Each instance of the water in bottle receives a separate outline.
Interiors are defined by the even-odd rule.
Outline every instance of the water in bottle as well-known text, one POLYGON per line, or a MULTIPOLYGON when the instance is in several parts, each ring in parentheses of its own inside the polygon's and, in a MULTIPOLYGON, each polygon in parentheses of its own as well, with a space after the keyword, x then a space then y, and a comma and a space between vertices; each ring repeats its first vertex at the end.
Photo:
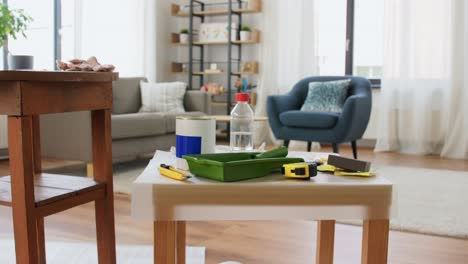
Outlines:
POLYGON ((240 151, 253 151, 253 131, 254 113, 252 109, 248 103, 249 99, 249 94, 245 93, 236 93, 236 99, 237 103, 231 112, 230 129, 230 147, 231 151, 239 152, 240 151))

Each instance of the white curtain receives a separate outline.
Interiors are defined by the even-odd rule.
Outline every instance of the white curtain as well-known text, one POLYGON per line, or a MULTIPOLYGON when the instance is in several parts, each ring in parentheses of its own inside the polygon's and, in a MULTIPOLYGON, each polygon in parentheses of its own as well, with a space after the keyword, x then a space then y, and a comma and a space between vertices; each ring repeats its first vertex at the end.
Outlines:
POLYGON ((416 154, 438 154, 447 157, 468 159, 468 46, 468 5, 465 0, 387 0, 385 5, 384 48, 384 67, 382 83, 378 136, 376 151, 397 151, 416 154))
MULTIPOLYGON (((317 69, 315 44, 316 40, 314 16, 314 0, 297 0, 291 1, 273 0, 263 1, 262 20, 262 43, 260 47, 260 70, 258 88, 258 101, 255 113, 258 116, 266 116, 266 99, 270 95, 284 94, 291 90, 294 84, 304 77, 317 74, 317 69)), ((255 142, 265 142, 270 143, 275 140, 267 123, 257 123, 255 142)))

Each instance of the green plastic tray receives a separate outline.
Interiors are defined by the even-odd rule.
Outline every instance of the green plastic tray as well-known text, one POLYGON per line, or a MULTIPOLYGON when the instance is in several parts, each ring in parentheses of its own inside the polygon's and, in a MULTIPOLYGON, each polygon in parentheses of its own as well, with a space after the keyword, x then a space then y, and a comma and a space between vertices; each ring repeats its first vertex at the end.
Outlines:
POLYGON ((204 177, 218 181, 225 182, 231 182, 244 180, 266 176, 270 173, 280 169, 285 164, 305 161, 301 158, 288 158, 284 157, 270 158, 254 158, 259 153, 252 152, 247 153, 225 153, 211 154, 187 155, 182 157, 187 160, 191 173, 197 176, 204 177))

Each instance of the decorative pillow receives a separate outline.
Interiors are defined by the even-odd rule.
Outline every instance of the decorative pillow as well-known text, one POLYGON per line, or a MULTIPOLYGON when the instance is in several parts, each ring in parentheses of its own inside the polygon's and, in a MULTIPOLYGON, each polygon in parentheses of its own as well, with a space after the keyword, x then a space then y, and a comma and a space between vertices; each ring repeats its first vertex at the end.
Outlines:
POLYGON ((182 82, 154 83, 149 83, 141 81, 140 83, 142 107, 141 107, 139 112, 174 112, 178 113, 185 112, 183 101, 186 89, 186 84, 182 82))
POLYGON ((341 113, 344 103, 346 99, 349 85, 351 80, 347 79, 347 80, 332 81, 324 82, 309 82, 309 88, 307 97, 300 111, 328 112, 341 113))

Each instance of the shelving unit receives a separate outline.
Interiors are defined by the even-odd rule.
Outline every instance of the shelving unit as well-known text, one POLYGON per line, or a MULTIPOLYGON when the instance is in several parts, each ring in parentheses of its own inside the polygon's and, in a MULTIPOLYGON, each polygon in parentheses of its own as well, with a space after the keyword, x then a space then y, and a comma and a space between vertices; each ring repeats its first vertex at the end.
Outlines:
POLYGON ((171 66, 171 72, 177 74, 188 74, 188 89, 195 89, 193 85, 194 78, 198 78, 200 88, 204 84, 205 76, 210 76, 217 75, 221 76, 225 75, 227 79, 226 92, 226 112, 229 116, 232 107, 231 92, 233 82, 231 77, 240 77, 258 73, 258 62, 248 62, 255 66, 249 71, 242 71, 242 53, 242 45, 253 45, 260 42, 260 30, 253 30, 251 33, 251 39, 247 41, 236 40, 232 41, 232 30, 228 30, 228 34, 227 41, 210 42, 194 41, 195 23, 195 19, 199 19, 201 23, 205 22, 206 17, 215 16, 227 16, 227 25, 231 25, 237 16, 238 27, 236 32, 239 32, 242 24, 242 18, 244 14, 251 14, 261 12, 261 0, 223 0, 226 2, 206 3, 201 0, 189 0, 188 11, 181 8, 180 5, 172 4, 171 9, 172 16, 177 17, 184 17, 189 19, 189 38, 188 43, 180 43, 180 38, 178 33, 171 33, 171 43, 173 46, 188 47, 189 51, 188 63, 173 62, 171 66), (211 62, 206 62, 204 56, 206 47, 215 45, 226 45, 227 47, 227 63, 227 70, 218 72, 211 72, 205 71, 205 65, 211 62), (209 10, 207 6, 217 5, 221 7, 209 10), (198 56, 196 59, 194 49, 198 49, 198 56), (233 64, 237 64, 236 70, 233 66, 233 64), (236 51, 236 58, 232 55, 236 51), (196 71, 194 65, 198 66, 196 71))

